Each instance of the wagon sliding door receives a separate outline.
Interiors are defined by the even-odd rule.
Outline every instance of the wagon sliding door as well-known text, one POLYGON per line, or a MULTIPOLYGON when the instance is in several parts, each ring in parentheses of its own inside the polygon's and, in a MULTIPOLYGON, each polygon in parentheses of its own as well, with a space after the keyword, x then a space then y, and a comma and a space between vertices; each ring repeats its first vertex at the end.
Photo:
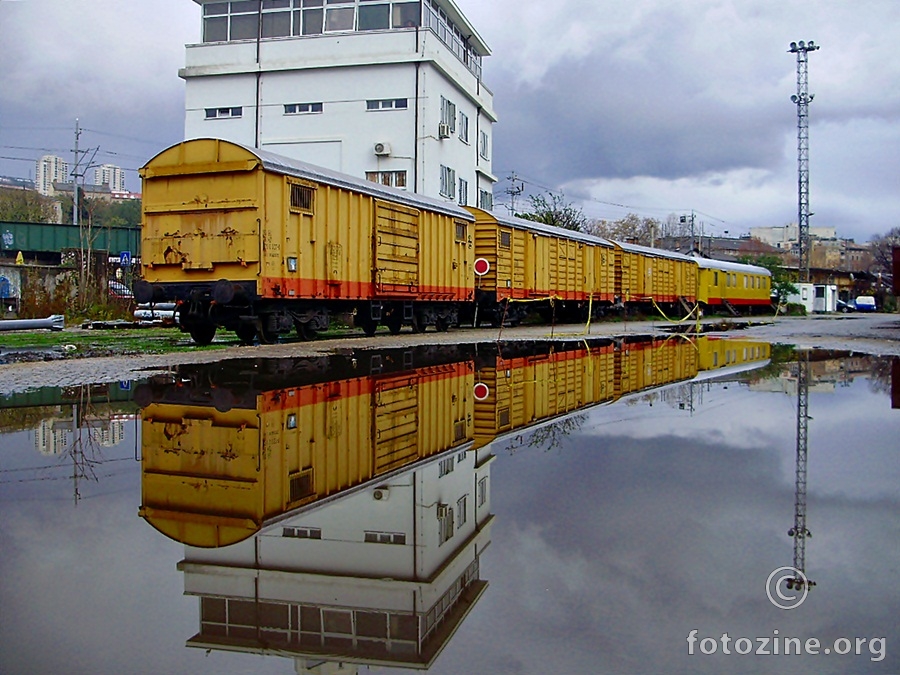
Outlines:
POLYGON ((374 282, 376 295, 409 295, 418 294, 419 288, 419 210, 376 200, 375 205, 374 282))

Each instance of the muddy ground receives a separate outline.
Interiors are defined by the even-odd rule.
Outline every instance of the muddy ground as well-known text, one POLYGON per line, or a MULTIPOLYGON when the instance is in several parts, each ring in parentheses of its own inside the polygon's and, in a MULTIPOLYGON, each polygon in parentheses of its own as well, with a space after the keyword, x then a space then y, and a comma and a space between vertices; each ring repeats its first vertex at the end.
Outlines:
MULTIPOLYGON (((150 355, 108 356, 92 358, 73 358, 53 361, 0 364, 0 395, 46 386, 65 386, 136 379, 177 364, 251 357, 283 357, 324 355, 351 350, 431 344, 453 344, 505 340, 550 339, 551 329, 545 325, 511 329, 455 329, 445 333, 413 334, 405 331, 398 336, 382 335, 371 338, 359 336, 261 346, 233 346, 222 350, 150 355)), ((715 324, 715 334, 756 339, 773 343, 793 344, 799 347, 849 350, 876 355, 900 355, 900 314, 850 314, 804 317, 786 317, 775 319, 754 318, 750 323, 743 319, 706 321, 715 324)), ((586 334, 582 325, 557 326, 552 329, 552 338, 562 340, 629 335, 668 334, 673 324, 661 321, 593 323, 586 334)))

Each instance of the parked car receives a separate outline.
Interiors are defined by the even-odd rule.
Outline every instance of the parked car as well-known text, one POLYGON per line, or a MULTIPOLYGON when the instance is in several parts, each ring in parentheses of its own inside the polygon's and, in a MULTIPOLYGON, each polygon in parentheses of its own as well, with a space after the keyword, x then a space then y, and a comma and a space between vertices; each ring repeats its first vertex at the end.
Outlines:
POLYGON ((134 297, 132 291, 124 284, 115 280, 108 280, 108 293, 110 298, 117 299, 130 300, 134 297))
POLYGON ((856 311, 861 311, 872 312, 876 311, 876 307, 875 298, 871 296, 858 296, 854 302, 856 311))
POLYGON ((845 313, 851 312, 855 310, 855 306, 853 301, 848 302, 838 299, 836 302, 836 310, 845 313))

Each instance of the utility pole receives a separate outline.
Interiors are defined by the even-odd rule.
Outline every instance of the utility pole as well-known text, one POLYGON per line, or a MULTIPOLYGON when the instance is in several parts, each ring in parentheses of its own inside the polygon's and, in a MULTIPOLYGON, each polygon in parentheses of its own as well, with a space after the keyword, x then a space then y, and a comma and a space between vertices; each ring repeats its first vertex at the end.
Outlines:
POLYGON ((807 284, 810 280, 809 202, 809 167, 808 106, 815 96, 808 93, 808 53, 820 49, 813 41, 806 42, 790 42, 789 52, 797 55, 797 94, 790 97, 797 108, 798 144, 798 240, 799 258, 798 262, 800 281, 807 284))
POLYGON ((511 185, 504 191, 510 196, 510 204, 509 209, 510 215, 515 216, 515 205, 516 197, 524 191, 524 186, 520 181, 517 187, 516 183, 518 179, 514 171, 509 178, 511 185))
MULTIPOLYGON (((690 223, 691 243, 690 247, 692 253, 695 247, 695 213, 692 209, 690 216, 690 223)), ((680 218, 680 223, 685 224, 687 223, 687 216, 682 215, 680 218)))

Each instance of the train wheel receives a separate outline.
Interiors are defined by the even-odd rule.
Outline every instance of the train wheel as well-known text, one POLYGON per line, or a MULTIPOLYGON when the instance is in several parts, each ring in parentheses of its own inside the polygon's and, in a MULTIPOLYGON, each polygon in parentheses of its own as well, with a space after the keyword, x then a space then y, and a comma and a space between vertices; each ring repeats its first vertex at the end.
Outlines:
POLYGON ((446 332, 450 329, 450 324, 449 320, 443 317, 437 317, 435 321, 435 327, 438 332, 446 332))
POLYGON ((208 345, 212 342, 216 332, 216 325, 209 322, 201 322, 193 325, 189 328, 189 333, 193 341, 197 344, 203 346, 208 345))
POLYGON ((417 334, 422 333, 426 330, 426 325, 425 325, 421 316, 415 313, 412 320, 412 332, 417 334))
POLYGON ((385 323, 389 330, 392 335, 396 335, 400 333, 402 326, 402 317, 398 312, 389 316, 385 319, 385 323))
POLYGON ((363 318, 358 315, 355 318, 355 325, 363 330, 364 334, 368 337, 374 336, 377 328, 377 323, 375 320, 367 318, 363 318))
POLYGON ((277 331, 266 328, 266 317, 260 317, 259 322, 260 322, 258 335, 260 344, 272 344, 278 339, 278 333, 277 331))
POLYGON ((309 323, 295 322, 297 333, 300 338, 305 341, 312 341, 316 339, 319 333, 309 323))
POLYGON ((255 325, 251 323, 242 323, 234 330, 237 336, 242 345, 250 345, 254 344, 257 334, 257 329, 255 325))

